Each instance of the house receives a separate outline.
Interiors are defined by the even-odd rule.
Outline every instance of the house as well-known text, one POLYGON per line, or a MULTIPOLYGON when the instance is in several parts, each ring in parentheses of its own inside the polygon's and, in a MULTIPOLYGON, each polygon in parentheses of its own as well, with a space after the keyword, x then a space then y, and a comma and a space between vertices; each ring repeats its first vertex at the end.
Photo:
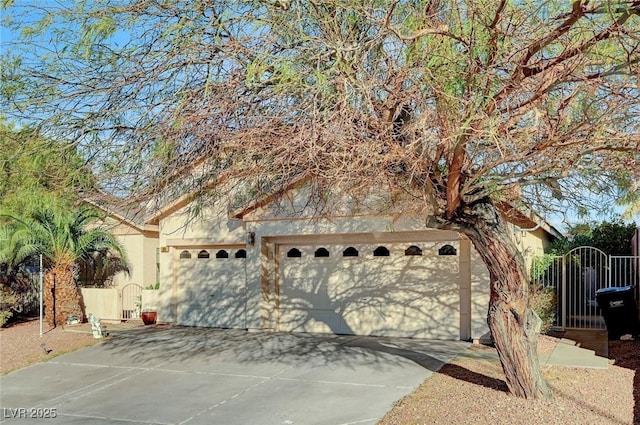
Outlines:
MULTIPOLYGON (((319 217, 308 207, 310 194, 303 182, 288 187, 286 193, 261 199, 248 206, 231 211, 228 202, 222 200, 198 207, 199 213, 195 218, 190 212, 195 201, 189 196, 180 197, 145 217, 140 226, 121 218, 122 237, 144 234, 143 229, 157 229, 158 260, 154 262, 155 246, 152 242, 138 255, 130 255, 134 270, 157 264, 160 286, 151 299, 145 290, 142 307, 158 311, 158 320, 179 325, 306 332, 413 337, 458 340, 477 340, 487 336, 486 316, 489 298, 488 271, 468 239, 456 232, 426 228, 423 215, 402 214, 398 211, 381 212, 379 208, 353 208, 347 199, 329 214, 319 217)), ((506 204, 502 211, 511 224, 515 241, 526 256, 540 253, 557 232, 542 221, 534 221, 506 204)))
MULTIPOLYGON (((128 266, 125 272, 108 271, 104 274, 102 265, 92 261, 81 266, 79 278, 82 286, 83 301, 86 307, 86 313, 93 313, 107 321, 117 321, 138 318, 141 308, 141 296, 143 288, 156 285, 159 277, 158 250, 159 235, 157 226, 150 225, 145 222, 146 211, 137 204, 131 205, 124 205, 112 196, 103 193, 91 198, 85 198, 84 202, 104 212, 106 216, 99 225, 112 233, 123 247, 128 259, 128 266)), ((99 263, 105 260, 98 258, 99 263)))

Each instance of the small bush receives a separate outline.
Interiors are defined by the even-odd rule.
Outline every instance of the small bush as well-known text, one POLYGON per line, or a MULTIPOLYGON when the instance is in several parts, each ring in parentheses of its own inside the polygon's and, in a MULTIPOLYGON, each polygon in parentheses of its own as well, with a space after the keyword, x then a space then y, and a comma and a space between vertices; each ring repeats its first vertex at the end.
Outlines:
POLYGON ((35 281, 29 274, 21 273, 16 273, 3 276, 0 279, 0 326, 4 326, 12 319, 27 316, 37 311, 39 305, 38 286, 35 281))
POLYGON ((555 287, 544 287, 539 284, 531 284, 529 290, 529 307, 539 316, 542 321, 541 333, 547 333, 553 325, 556 317, 557 300, 555 287))
POLYGON ((13 315, 13 311, 11 307, 17 303, 18 298, 12 294, 9 288, 2 286, 0 289, 0 327, 4 327, 5 324, 9 322, 9 321, 13 315))

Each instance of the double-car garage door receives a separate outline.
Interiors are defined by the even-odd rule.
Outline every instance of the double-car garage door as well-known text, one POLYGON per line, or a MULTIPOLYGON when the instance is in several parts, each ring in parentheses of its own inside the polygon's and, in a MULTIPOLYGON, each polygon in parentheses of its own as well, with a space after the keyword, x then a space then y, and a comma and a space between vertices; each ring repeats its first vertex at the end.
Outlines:
POLYGON ((335 245, 279 245, 278 329, 282 331, 325 332, 342 334, 395 336, 449 339, 458 339, 460 330, 460 309, 458 243, 413 242, 409 243, 335 245))

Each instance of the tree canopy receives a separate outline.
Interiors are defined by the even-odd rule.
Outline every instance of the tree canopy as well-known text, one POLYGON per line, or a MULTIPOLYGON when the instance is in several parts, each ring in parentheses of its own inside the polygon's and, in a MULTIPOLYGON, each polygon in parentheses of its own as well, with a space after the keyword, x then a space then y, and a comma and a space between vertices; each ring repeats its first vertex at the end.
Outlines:
POLYGON ((49 131, 73 140, 100 165, 103 178, 119 175, 121 187, 136 188, 150 182, 160 167, 170 170, 202 156, 212 158, 214 173, 261 176, 265 179, 306 173, 357 192, 384 180, 450 219, 466 204, 486 196, 524 202, 532 206, 565 210, 567 200, 579 209, 589 206, 587 194, 609 192, 614 171, 638 170, 638 37, 638 2, 629 1, 572 2, 410 1, 241 1, 187 2, 102 0, 33 8, 20 1, 9 8, 23 45, 4 57, 5 93, 12 102, 11 116, 39 122, 49 131))
POLYGON ((597 223, 581 223, 574 226, 569 230, 567 239, 555 240, 551 251, 555 254, 563 255, 575 248, 582 246, 591 246, 599 249, 608 255, 619 256, 629 256, 633 255, 631 241, 637 229, 636 222, 624 223, 620 221, 604 222, 597 223))
POLYGON ((68 209, 78 200, 80 191, 89 191, 93 188, 94 180, 90 170, 73 145, 48 139, 29 129, 17 129, 0 121, 0 210, 10 211, 24 215, 28 215, 36 210, 53 205, 65 205, 68 209))

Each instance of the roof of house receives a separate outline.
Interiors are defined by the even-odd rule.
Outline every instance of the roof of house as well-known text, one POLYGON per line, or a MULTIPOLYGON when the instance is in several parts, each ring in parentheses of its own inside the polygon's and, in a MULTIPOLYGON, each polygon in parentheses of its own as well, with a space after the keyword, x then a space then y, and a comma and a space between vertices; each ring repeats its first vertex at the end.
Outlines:
POLYGON ((148 210, 144 203, 132 201, 123 198, 119 198, 104 192, 100 191, 94 193, 90 196, 83 196, 82 201, 104 212, 110 217, 114 219, 118 222, 126 225, 142 233, 149 232, 158 232, 158 227, 148 222, 147 218, 148 214, 148 210))
MULTIPOLYGON (((185 207, 204 194, 207 190, 225 183, 228 179, 224 176, 220 176, 201 187, 176 197, 157 207, 152 207, 150 202, 133 201, 116 197, 103 192, 97 193, 90 197, 83 198, 85 201, 104 211, 117 220, 143 232, 153 231, 157 232, 160 220, 185 207)), ((540 215, 529 209, 516 206, 509 202, 503 201, 497 204, 497 208, 506 220, 524 231, 532 231, 541 229, 554 237, 562 238, 563 234, 547 222, 540 215)), ((254 199, 239 208, 229 207, 229 218, 243 219, 247 215, 275 201, 286 192, 299 188, 308 182, 308 177, 303 174, 294 176, 287 184, 274 184, 269 189, 264 191, 265 195, 254 199)), ((200 160, 197 165, 204 164, 200 160)))

